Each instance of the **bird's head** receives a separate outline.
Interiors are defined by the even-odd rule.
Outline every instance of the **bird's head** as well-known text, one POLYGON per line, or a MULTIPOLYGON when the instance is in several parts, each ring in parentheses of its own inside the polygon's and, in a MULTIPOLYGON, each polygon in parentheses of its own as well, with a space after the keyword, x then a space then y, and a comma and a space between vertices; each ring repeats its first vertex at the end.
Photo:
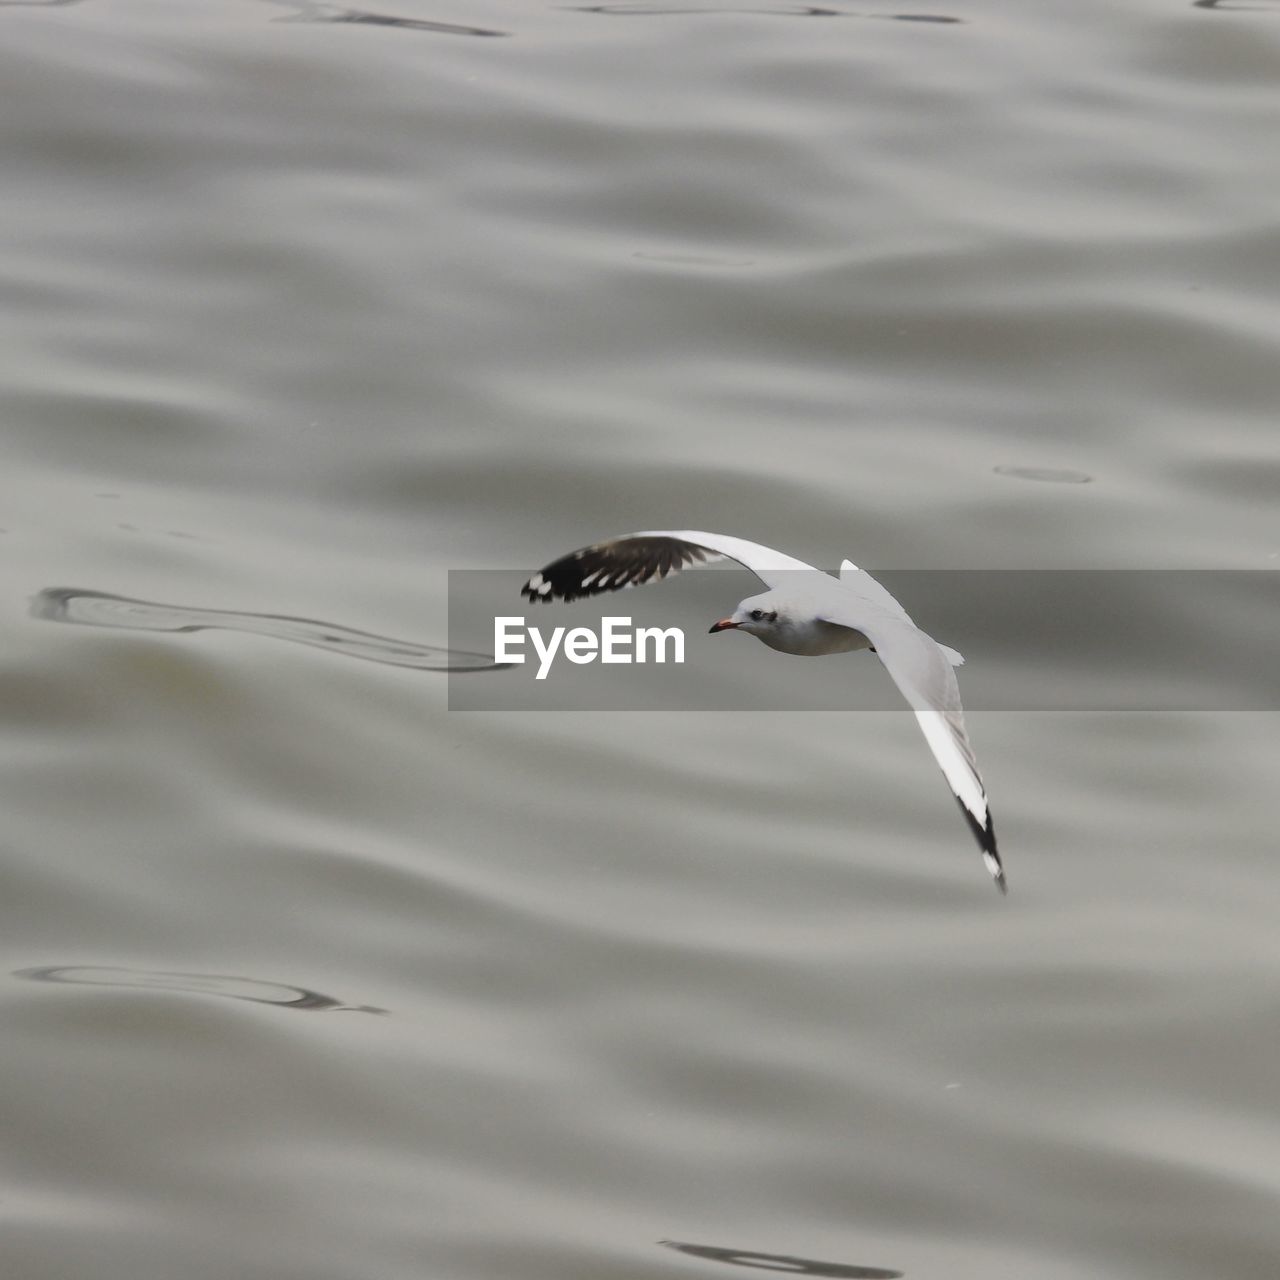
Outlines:
POLYGON ((774 634, 785 621, 780 619, 778 601, 771 591, 742 601, 731 616, 719 620, 710 627, 710 632, 714 633, 733 629, 740 630, 764 639, 774 634))

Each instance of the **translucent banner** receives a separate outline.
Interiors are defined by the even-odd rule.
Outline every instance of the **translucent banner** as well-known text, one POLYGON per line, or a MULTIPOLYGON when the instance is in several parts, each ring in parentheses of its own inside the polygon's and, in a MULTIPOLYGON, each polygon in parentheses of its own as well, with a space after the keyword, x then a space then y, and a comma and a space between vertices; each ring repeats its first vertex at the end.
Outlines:
MULTIPOLYGON (((1280 710, 1280 681, 1275 638, 1280 618, 1280 572, 1242 570, 875 571, 874 575, 923 631, 966 659, 955 671, 966 710, 1123 711, 1280 710)), ((449 583, 449 650, 493 656, 502 669, 449 671, 449 707, 454 710, 890 710, 905 704, 876 653, 866 649, 809 658, 772 650, 751 634, 714 625, 765 588, 746 570, 710 566, 651 585, 564 603, 525 600, 520 593, 530 569, 451 571, 449 583)), ((796 584, 780 583, 781 596, 806 594, 799 574, 796 584)))

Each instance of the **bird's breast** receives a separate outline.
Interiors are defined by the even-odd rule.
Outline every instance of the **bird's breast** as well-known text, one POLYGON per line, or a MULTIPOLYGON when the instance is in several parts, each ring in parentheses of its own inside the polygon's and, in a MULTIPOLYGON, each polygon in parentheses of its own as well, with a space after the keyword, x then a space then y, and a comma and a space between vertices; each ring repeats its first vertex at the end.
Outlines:
POLYGON ((821 656, 870 648, 870 642, 864 634, 854 629, 818 620, 791 626, 760 637, 769 647, 779 651, 799 656, 821 656))

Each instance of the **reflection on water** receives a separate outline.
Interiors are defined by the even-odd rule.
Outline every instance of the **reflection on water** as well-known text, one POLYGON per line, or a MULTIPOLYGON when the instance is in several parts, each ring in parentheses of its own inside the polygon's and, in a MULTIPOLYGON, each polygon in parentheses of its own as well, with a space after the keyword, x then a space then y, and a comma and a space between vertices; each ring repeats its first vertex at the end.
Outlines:
POLYGON ((789 1255, 778 1255, 714 1246, 664 1240, 660 1244, 690 1255, 739 1266, 813 1276, 838 1277, 848 1280, 897 1280, 905 1273, 896 1270, 824 1261, 789 1255))
POLYGON ((314 620, 290 616, 198 608, 143 601, 92 590, 59 587, 44 589, 33 597, 30 612, 35 617, 51 621, 123 629, 180 633, 211 629, 231 630, 287 640, 370 661, 416 669, 455 673, 501 669, 508 665, 494 662, 492 655, 392 639, 314 620))
POLYGON ((1043 482, 1070 484, 1081 484, 1090 483, 1093 477, 1086 473, 1070 469, 1027 466, 1000 465, 993 468, 994 473, 1013 478, 1043 482))
MULTIPOLYGON (((316 3, 310 3, 306 0, 290 0, 286 6, 294 11, 289 16, 274 20, 281 22, 294 22, 368 25, 447 34, 483 37, 501 37, 511 33, 499 30, 431 20, 410 18, 316 3)), ((267 0, 273 4, 280 4, 282 0, 267 0)))
POLYGON ((319 1011, 349 1011, 384 1014, 386 1010, 367 1005, 353 1006, 327 995, 292 985, 232 976, 141 970, 100 966, 45 966, 15 970, 14 976, 34 981, 94 986, 135 987, 213 995, 298 1010, 319 1011))

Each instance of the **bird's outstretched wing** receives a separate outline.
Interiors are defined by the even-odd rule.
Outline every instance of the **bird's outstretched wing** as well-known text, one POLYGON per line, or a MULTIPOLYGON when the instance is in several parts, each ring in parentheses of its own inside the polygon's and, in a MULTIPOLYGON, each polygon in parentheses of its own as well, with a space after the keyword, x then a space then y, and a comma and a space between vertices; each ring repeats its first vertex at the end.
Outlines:
POLYGON ((910 622, 887 611, 862 608, 852 602, 849 606, 835 605, 823 610, 822 620, 858 630, 870 640, 875 652, 908 702, 982 852, 985 865, 1002 893, 1008 891, 985 789, 966 733, 957 680, 946 650, 910 622))
POLYGON ((869 574, 846 558, 840 565, 839 581, 851 592, 867 603, 905 621, 914 625, 913 621, 898 600, 881 584, 869 574))
POLYGON ((787 575, 797 571, 818 572, 814 567, 765 546, 730 536, 698 531, 648 531, 619 536, 569 553, 534 574, 522 588, 522 595, 534 601, 573 600, 660 580, 685 568, 724 559, 735 560, 756 574, 770 589, 780 585, 787 575))

